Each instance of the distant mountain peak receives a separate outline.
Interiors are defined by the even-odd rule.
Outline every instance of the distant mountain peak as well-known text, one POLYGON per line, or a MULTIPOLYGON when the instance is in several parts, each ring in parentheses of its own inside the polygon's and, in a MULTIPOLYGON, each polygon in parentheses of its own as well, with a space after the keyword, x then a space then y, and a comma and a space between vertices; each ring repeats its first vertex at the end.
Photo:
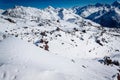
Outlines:
POLYGON ((54 10, 55 8, 51 6, 49 6, 46 8, 44 9, 50 10, 54 10))
POLYGON ((96 3, 95 6, 97 7, 102 6, 104 5, 100 3, 96 3))
POLYGON ((120 6, 120 2, 116 0, 116 1, 112 3, 112 6, 116 6, 114 7, 120 6))
POLYGON ((109 27, 120 27, 120 1, 117 0, 115 1, 111 4, 101 3, 97 3, 94 5, 82 6, 84 7, 79 8, 75 8, 73 9, 74 13, 75 13, 83 17, 84 18, 89 19, 93 21, 102 25, 102 26, 109 27))
POLYGON ((14 8, 23 8, 23 6, 15 5, 14 8))

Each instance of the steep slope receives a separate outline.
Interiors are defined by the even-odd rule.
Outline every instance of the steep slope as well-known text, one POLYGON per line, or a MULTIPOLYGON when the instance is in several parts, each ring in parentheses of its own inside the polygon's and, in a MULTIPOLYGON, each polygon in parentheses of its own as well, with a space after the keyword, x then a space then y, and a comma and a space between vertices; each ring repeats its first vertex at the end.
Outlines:
POLYGON ((101 25, 109 27, 118 27, 119 29, 120 25, 120 10, 116 9, 112 9, 114 10, 111 10, 100 17, 97 18, 92 21, 94 21, 101 24, 101 25))
MULTIPOLYGON (((108 4, 105 4, 97 3, 94 5, 90 5, 82 7, 74 7, 73 10, 74 8, 74 13, 75 13, 85 18, 86 18, 92 14, 93 14, 97 12, 105 10, 106 11, 110 11, 108 10, 112 7, 108 4)), ((95 17, 94 15, 93 19, 95 17)), ((96 14, 96 16, 97 16, 97 15, 96 14)))
POLYGON ((116 0, 116 1, 111 4, 112 6, 117 7, 120 9, 120 2, 116 0))
POLYGON ((75 13, 83 17, 91 20, 98 23, 103 26, 105 27, 109 27, 112 28, 110 27, 114 28, 112 27, 119 28, 120 26, 119 20, 120 16, 120 11, 119 13, 120 9, 120 2, 118 1, 116 1, 111 4, 102 4, 98 3, 94 5, 90 5, 80 8, 78 7, 73 9, 75 10, 73 10, 74 12, 75 13))

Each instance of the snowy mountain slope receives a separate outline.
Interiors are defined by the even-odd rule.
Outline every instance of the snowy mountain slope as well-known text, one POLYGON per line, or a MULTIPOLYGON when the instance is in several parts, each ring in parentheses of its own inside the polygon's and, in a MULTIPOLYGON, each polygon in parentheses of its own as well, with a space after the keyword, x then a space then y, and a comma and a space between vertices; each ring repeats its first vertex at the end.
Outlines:
POLYGON ((32 79, 39 80, 81 80, 79 79, 84 80, 90 79, 91 80, 95 79, 100 80, 111 80, 115 77, 112 78, 112 76, 116 74, 117 72, 116 68, 118 67, 112 66, 114 67, 109 66, 105 66, 94 60, 87 60, 77 59, 73 61, 71 61, 71 59, 54 55, 49 54, 49 52, 42 50, 38 48, 34 45, 17 38, 11 37, 5 39, 1 42, 0 43, 0 79, 3 80, 34 80, 32 79), (85 76, 88 75, 90 76, 85 76), (97 76, 96 74, 97 72, 97 76), (95 65, 97 66, 94 66, 95 65))
POLYGON ((20 18, 30 20, 39 22, 41 19, 50 19, 55 20, 62 19, 67 20, 69 18, 74 19, 75 18, 79 18, 79 16, 73 13, 71 13, 73 12, 64 8, 62 9, 60 8, 56 9, 50 6, 42 10, 43 9, 38 9, 29 7, 17 6, 14 7, 16 8, 9 9, 2 13, 4 15, 5 15, 16 18, 20 18))
POLYGON ((4 10, 0 9, 0 14, 4 12, 4 10))
POLYGON ((111 10, 105 14, 100 17, 99 17, 95 19, 94 20, 94 21, 99 23, 104 26, 105 26, 109 27, 107 26, 112 27, 119 27, 120 25, 120 10, 116 9, 112 10, 111 10))
POLYGON ((0 69, 0 80, 34 80, 32 79, 39 80, 88 80, 86 79, 94 80, 92 79, 99 80, 112 80, 117 77, 115 74, 119 72, 116 70, 120 68, 114 65, 112 67, 106 65, 100 64, 99 60, 103 60, 104 55, 105 56, 110 56, 111 58, 116 60, 120 62, 119 58, 120 50, 120 29, 118 28, 108 28, 102 27, 98 24, 87 19, 85 19, 74 13, 73 13, 71 9, 58 8, 56 9, 50 6, 48 8, 42 9, 43 10, 30 7, 16 6, 17 7, 6 10, 2 13, 0 15, 0 69))
POLYGON ((98 3, 94 5, 89 5, 81 8, 77 7, 76 7, 73 9, 74 13, 75 13, 83 17, 91 20, 100 24, 105 27, 120 27, 119 24, 120 26, 119 20, 120 16, 119 18, 120 14, 120 11, 119 13, 120 9, 120 5, 119 1, 116 1, 111 4, 102 4, 98 3), (113 11, 115 12, 110 12, 113 11), (107 18, 106 16, 107 14, 107 18))
MULTIPOLYGON (((120 51, 119 45, 120 47, 119 40, 120 42, 119 33, 119 28, 117 33, 116 29, 114 32, 109 30, 108 28, 102 28, 100 25, 93 22, 89 20, 84 19, 75 14, 70 11, 66 9, 61 9, 63 10, 62 12, 64 16, 64 18, 62 19, 60 18, 55 20, 51 19, 42 18, 38 15, 40 10, 34 8, 30 8, 30 9, 26 7, 21 7, 20 6, 15 8, 7 10, 8 11, 10 10, 9 14, 12 14, 10 15, 2 15, 1 22, 0 21, 1 27, 0 25, 1 29, 0 31, 6 34, 6 35, 10 35, 21 38, 22 39, 26 41, 30 42, 43 49, 47 50, 53 54, 57 54, 58 55, 67 57, 72 58, 91 58, 102 57, 116 53, 116 51, 120 51), (30 10, 34 10, 39 12, 34 15, 37 15, 40 20, 36 22, 37 21, 32 21, 28 19, 18 18, 14 16, 10 16, 14 14, 15 14, 23 16, 24 14, 21 14, 21 11, 19 11, 19 7, 20 8, 24 11, 22 12, 27 12, 26 14, 33 14, 30 10), (19 14, 16 13, 16 11, 17 9, 19 14), (114 36, 115 33, 118 36, 114 36), (112 36, 112 40, 111 38, 112 36)), ((47 16, 55 17, 59 17, 59 15, 58 14, 60 9, 55 9, 51 7, 45 8, 47 9, 42 10, 42 12, 47 14, 51 13, 52 14, 47 16)), ((31 17, 28 15, 28 16, 26 15, 26 17, 31 17)))
MULTIPOLYGON (((112 7, 110 5, 106 4, 97 3, 94 5, 90 5, 82 7, 74 7, 73 9, 75 13, 81 16, 86 18, 86 17, 90 16, 90 15, 100 11, 106 10, 104 11, 110 11, 108 10, 112 7)), ((94 17, 93 16, 93 18, 94 18, 94 17)))
POLYGON ((112 6, 120 8, 120 2, 116 0, 116 1, 111 4, 112 6))

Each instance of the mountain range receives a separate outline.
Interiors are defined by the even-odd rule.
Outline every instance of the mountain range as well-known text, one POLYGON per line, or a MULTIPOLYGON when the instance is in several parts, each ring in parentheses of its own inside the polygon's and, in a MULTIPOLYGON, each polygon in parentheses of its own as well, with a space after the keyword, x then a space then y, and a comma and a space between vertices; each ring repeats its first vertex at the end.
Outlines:
POLYGON ((109 28, 115 27, 119 28, 120 27, 120 23, 119 19, 120 21, 119 15, 120 17, 120 2, 118 1, 116 1, 111 4, 105 4, 97 3, 94 5, 90 5, 82 7, 74 7, 73 9, 74 13, 75 13, 83 17, 84 18, 89 19, 97 23, 98 23, 104 27, 111 27, 109 28))
POLYGON ((51 5, 44 9, 40 9, 31 7, 18 6, 5 10, 0 9, 0 80, 89 80, 119 80, 118 78, 120 75, 120 20, 120 4, 117 0, 111 4, 104 4, 98 3, 94 5, 90 5, 82 7, 75 7, 67 9, 65 8, 53 8, 51 5))

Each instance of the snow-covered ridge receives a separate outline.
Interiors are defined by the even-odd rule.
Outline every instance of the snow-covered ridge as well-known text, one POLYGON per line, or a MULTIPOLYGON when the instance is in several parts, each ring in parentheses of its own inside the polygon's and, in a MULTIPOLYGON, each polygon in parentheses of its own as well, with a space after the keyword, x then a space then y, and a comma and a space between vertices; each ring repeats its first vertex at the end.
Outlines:
POLYGON ((100 25, 89 20, 85 19, 81 17, 76 14, 72 13, 73 12, 69 9, 65 9, 61 8, 56 9, 52 7, 49 7, 42 10, 30 7, 16 6, 15 8, 6 10, 1 16, 1 23, 0 21, 1 27, 1 32, 6 34, 7 35, 12 35, 16 37, 18 37, 24 40, 32 43, 41 48, 49 51, 54 54, 58 54, 62 56, 68 57, 81 58, 88 58, 105 57, 103 56, 114 54, 118 49, 120 52, 120 47, 119 49, 120 44, 117 42, 119 42, 119 29, 112 33, 114 33, 118 35, 118 36, 114 36, 114 34, 113 34, 113 39, 109 39, 112 35, 109 35, 109 28, 104 28, 100 26, 100 25), (119 44, 115 45, 115 43, 117 43, 119 44), (59 46, 59 48, 55 48, 59 46), (34 15, 34 19, 33 17, 34 15), (101 50, 102 48, 102 52, 101 50))
POLYGON ((71 18, 79 18, 79 16, 73 13, 72 12, 72 11, 65 9, 66 8, 62 9, 60 8, 56 9, 50 6, 47 8, 43 9, 39 9, 30 7, 16 6, 15 8, 6 10, 6 11, 1 14, 16 18, 21 18, 25 19, 29 20, 27 19, 31 20, 35 20, 39 21, 41 19, 50 19, 55 20, 62 19, 66 20, 70 17, 71 18))
POLYGON ((118 1, 116 1, 112 3, 112 6, 120 8, 120 2, 118 1))
MULTIPOLYGON (((50 6, 48 8, 42 9, 38 9, 30 7, 16 6, 17 7, 6 10, 0 14, 0 80, 55 80, 87 80, 87 79, 91 80, 95 79, 96 80, 113 80, 117 78, 117 75, 119 67, 111 63, 107 66, 103 59, 104 56, 110 56, 112 60, 116 60, 120 62, 119 56, 120 52, 120 29, 118 28, 107 28, 103 27, 96 23, 90 20, 86 19, 85 19, 74 13, 73 13, 72 9, 58 8, 57 9, 50 6), (103 63, 105 64, 100 64, 103 63)), ((113 12, 117 13, 116 15, 120 14, 119 13, 119 9, 116 8, 113 12)), ((104 6, 101 4, 96 4, 96 6, 104 6)), ((101 10, 100 12, 96 15, 102 14, 101 10)), ((101 16, 97 16, 96 19, 100 17, 101 16)))
POLYGON ((119 18, 120 14, 117 13, 120 13, 120 2, 118 1, 116 1, 111 4, 105 4, 97 3, 94 5, 90 5, 82 7, 75 7, 73 10, 73 12, 83 17, 91 20, 100 24, 105 27, 118 27, 119 29, 120 25, 119 18), (113 15, 109 14, 112 10, 118 11, 114 13, 111 14, 113 15))

